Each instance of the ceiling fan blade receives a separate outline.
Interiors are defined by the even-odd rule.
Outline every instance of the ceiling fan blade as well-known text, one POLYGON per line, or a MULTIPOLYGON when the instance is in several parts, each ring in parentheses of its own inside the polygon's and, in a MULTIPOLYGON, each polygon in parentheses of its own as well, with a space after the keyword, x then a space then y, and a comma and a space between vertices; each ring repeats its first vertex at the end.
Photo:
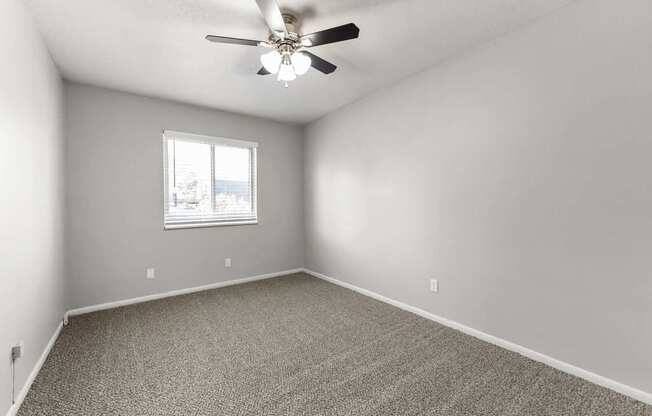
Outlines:
POLYGON ((283 17, 279 8, 275 0, 255 0, 268 26, 273 33, 286 35, 287 31, 283 17))
POLYGON ((263 67, 261 67, 259 71, 258 70, 257 75, 269 75, 272 74, 263 67))
POLYGON ((311 66, 321 72, 325 74, 329 74, 333 72, 337 69, 337 66, 305 50, 301 52, 307 55, 311 58, 311 66))
POLYGON ((204 38, 212 42, 231 44, 236 44, 250 46, 257 46, 261 44, 261 41, 245 39, 236 38, 219 36, 212 35, 208 35, 204 38))
POLYGON ((321 45, 358 38, 359 34, 359 28, 354 23, 350 23, 344 25, 309 34, 305 35, 300 38, 303 45, 308 47, 321 45))

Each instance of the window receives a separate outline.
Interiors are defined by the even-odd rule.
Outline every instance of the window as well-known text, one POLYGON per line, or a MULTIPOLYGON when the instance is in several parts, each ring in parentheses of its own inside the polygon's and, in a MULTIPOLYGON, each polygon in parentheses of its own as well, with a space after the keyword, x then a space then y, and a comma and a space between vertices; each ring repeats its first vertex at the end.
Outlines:
POLYGON ((166 130, 163 135, 164 161, 164 225, 166 229, 223 225, 252 224, 257 223, 257 167, 256 163, 257 143, 252 142, 203 136, 166 130))

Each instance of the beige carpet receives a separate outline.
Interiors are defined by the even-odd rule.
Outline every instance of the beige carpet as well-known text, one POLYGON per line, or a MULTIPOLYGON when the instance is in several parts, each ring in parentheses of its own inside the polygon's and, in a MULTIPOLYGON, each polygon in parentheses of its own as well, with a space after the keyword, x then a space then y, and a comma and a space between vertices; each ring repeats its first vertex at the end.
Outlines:
POLYGON ((144 415, 526 415, 652 415, 652 409, 638 402, 406 312, 304 274, 290 276, 145 303, 76 317, 63 331, 20 410, 19 416, 144 415))

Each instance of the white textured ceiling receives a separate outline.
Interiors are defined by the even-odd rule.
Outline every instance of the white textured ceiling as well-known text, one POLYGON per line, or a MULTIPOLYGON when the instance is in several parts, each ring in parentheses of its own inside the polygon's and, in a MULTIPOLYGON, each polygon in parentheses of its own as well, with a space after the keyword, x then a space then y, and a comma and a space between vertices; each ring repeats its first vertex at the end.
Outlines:
POLYGON ((338 65, 338 71, 328 76, 312 70, 285 88, 272 77, 257 76, 260 55, 265 48, 211 43, 203 39, 206 34, 266 40, 268 30, 253 0, 27 0, 56 63, 66 79, 142 94, 286 121, 304 123, 315 119, 374 90, 438 63, 456 53, 510 31, 567 4, 570 0, 278 0, 280 7, 298 12, 303 22, 303 32, 307 33, 351 22, 360 27, 360 39, 312 48, 312 52, 338 65))

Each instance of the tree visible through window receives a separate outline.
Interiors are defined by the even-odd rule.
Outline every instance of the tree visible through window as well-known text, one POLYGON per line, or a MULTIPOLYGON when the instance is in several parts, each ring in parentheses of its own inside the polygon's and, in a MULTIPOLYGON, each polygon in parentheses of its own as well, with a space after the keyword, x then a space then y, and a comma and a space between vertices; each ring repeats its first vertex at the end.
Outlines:
POLYGON ((256 161, 257 143, 217 138, 167 131, 164 134, 165 170, 165 228, 175 228, 206 225, 243 224, 257 222, 256 191, 256 161))

